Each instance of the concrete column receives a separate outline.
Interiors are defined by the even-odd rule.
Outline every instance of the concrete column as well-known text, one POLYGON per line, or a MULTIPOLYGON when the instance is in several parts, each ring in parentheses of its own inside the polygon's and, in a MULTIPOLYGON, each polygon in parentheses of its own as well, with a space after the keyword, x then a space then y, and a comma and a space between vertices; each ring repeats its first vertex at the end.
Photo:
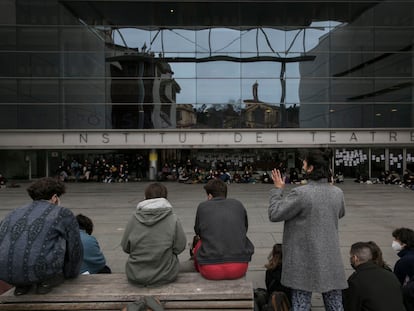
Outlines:
POLYGON ((151 181, 155 181, 157 176, 157 169, 158 155, 156 150, 152 148, 149 154, 149 180, 151 181))

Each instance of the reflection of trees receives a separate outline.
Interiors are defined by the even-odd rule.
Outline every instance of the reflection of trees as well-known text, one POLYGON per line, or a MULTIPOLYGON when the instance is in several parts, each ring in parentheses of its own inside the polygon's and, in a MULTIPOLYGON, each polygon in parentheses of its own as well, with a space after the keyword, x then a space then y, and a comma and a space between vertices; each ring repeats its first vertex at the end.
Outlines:
POLYGON ((225 104, 218 104, 207 107, 205 104, 196 109, 195 108, 197 119, 197 127, 208 128, 237 128, 241 127, 241 111, 236 108, 234 101, 230 101, 229 103, 225 104))

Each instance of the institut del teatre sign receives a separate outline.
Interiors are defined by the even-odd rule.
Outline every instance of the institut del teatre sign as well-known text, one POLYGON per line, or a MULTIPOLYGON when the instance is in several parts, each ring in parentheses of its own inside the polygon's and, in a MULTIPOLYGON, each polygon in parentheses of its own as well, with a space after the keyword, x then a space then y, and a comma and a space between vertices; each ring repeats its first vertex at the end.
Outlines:
POLYGON ((257 130, 242 129, 240 130, 144 130, 110 130, 106 131, 88 130, 83 131, 77 130, 56 131, 52 130, 33 130, 29 131, 19 130, 8 130, 0 131, 0 148, 38 148, 61 149, 83 149, 87 148, 94 149, 118 148, 122 149, 131 148, 243 148, 262 147, 271 148, 294 147, 340 146, 353 145, 363 146, 380 145, 386 146, 393 145, 405 145, 414 143, 414 130, 404 129, 399 130, 339 129, 334 130, 314 129, 309 130, 299 129, 269 129, 257 130))

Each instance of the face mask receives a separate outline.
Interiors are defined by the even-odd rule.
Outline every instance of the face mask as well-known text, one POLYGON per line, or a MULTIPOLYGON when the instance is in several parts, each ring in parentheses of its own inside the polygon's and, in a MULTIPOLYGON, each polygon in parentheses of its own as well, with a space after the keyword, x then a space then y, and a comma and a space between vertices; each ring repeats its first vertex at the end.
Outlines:
POLYGON ((396 241, 393 241, 392 244, 392 248, 396 251, 401 251, 402 249, 402 248, 401 244, 396 241))

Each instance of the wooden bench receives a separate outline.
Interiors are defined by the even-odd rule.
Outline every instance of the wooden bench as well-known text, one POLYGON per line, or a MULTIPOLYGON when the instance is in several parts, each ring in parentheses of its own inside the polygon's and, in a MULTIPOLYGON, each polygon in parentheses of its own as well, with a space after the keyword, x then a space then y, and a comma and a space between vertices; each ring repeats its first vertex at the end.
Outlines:
POLYGON ((12 311, 17 310, 115 310, 120 311, 123 306, 144 296, 154 296, 160 300, 166 310, 206 310, 210 311, 219 310, 253 310, 254 306, 253 289, 252 283, 244 279, 216 281, 206 280, 197 273, 181 273, 174 283, 151 288, 138 287, 128 283, 125 274, 109 274, 81 275, 75 279, 67 280, 62 284, 52 290, 48 295, 37 295, 32 291, 22 296, 13 296, 14 287, 0 296, 0 310, 12 311))

